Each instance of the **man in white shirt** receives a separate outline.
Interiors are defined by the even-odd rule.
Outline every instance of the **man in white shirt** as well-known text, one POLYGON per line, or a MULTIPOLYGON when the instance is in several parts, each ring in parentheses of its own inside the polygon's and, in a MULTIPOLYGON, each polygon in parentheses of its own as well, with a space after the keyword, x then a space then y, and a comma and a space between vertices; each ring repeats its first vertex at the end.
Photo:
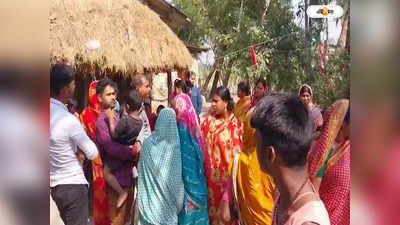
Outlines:
POLYGON ((50 68, 50 87, 51 91, 50 106, 50 183, 51 195, 59 210, 61 218, 66 225, 87 225, 89 215, 88 208, 88 183, 84 175, 82 167, 76 155, 78 148, 85 154, 86 158, 92 160, 97 156, 98 151, 96 146, 87 135, 77 118, 69 112, 65 105, 69 99, 73 97, 75 86, 74 76, 75 72, 71 66, 63 64, 56 64, 50 68))

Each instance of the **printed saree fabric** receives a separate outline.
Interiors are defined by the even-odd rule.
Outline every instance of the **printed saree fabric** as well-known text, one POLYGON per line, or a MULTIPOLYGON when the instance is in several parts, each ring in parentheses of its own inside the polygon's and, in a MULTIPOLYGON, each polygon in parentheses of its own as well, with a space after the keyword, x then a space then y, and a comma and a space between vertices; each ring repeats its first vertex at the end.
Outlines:
MULTIPOLYGON (((236 153, 240 152, 242 145, 242 141, 243 129, 240 120, 235 117, 233 113, 226 119, 218 119, 210 115, 203 121, 201 128, 204 136, 206 140, 211 166, 210 172, 207 176, 208 198, 208 208, 210 223, 211 225, 218 224, 224 224, 217 216, 217 211, 225 189, 225 187, 229 179, 228 168, 236 153)), ((232 223, 224 223, 228 225, 232 223)))
POLYGON ((239 119, 240 119, 242 123, 244 122, 246 115, 249 110, 249 108, 251 104, 251 98, 250 96, 246 96, 240 99, 239 99, 235 106, 234 111, 235 116, 239 119))
POLYGON ((173 106, 177 116, 178 129, 181 146, 182 168, 182 172, 185 190, 185 195, 184 208, 179 215, 179 225, 193 224, 204 225, 210 224, 209 223, 207 208, 207 187, 204 167, 207 167, 209 172, 209 160, 208 153, 204 139, 199 126, 196 113, 189 96, 185 94, 180 94, 175 97, 173 101, 173 106))
MULTIPOLYGON (((105 185, 102 168, 103 169, 101 157, 99 153, 95 159, 91 161, 92 165, 93 183, 93 219, 94 225, 108 225, 110 224, 108 216, 108 202, 105 190, 105 185)), ((97 81, 93 81, 89 87, 89 97, 88 95, 89 106, 83 110, 80 115, 80 119, 89 137, 94 141, 96 140, 95 129, 95 124, 98 116, 101 110, 101 106, 98 100, 96 92, 96 87, 97 81)))
POLYGON ((270 225, 274 201, 275 185, 271 176, 262 172, 259 166, 256 150, 255 133, 255 129, 251 127, 250 122, 252 113, 254 109, 253 107, 246 115, 243 126, 244 130, 243 139, 243 146, 242 151, 240 154, 236 171, 232 171, 233 182, 237 182, 237 191, 235 194, 235 198, 236 204, 235 205, 239 207, 239 217, 242 225, 270 225))
POLYGON ((332 225, 348 225, 350 222, 350 140, 345 140, 340 143, 335 142, 337 135, 338 135, 349 106, 349 100, 337 100, 332 106, 328 108, 324 116, 324 123, 320 137, 313 145, 309 153, 308 160, 310 177, 316 187, 319 187, 319 194, 327 209, 330 219, 332 225))

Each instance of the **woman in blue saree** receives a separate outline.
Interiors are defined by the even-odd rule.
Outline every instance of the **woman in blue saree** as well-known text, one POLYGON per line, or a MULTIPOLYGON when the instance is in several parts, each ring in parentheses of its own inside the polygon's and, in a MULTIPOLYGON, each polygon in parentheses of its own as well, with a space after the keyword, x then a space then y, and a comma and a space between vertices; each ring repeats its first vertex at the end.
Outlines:
POLYGON ((210 166, 209 161, 208 153, 198 122, 195 110, 188 95, 182 93, 174 97, 173 106, 176 113, 178 131, 180 139, 182 166, 182 171, 185 193, 183 209, 179 215, 179 225, 208 225, 209 223, 207 208, 207 190, 205 174, 210 166))
POLYGON ((178 215, 182 210, 184 198, 184 184, 182 178, 182 164, 180 148, 180 141, 178 133, 175 111, 169 108, 165 108, 160 113, 157 119, 154 132, 144 141, 139 162, 138 175, 138 199, 139 225, 174 225, 178 224, 178 215))

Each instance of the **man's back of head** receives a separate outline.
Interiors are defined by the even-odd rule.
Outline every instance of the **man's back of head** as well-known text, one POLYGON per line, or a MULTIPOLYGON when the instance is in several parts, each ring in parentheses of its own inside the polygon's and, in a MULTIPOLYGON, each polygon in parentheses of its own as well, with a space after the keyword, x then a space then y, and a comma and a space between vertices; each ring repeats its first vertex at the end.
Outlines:
POLYGON ((63 88, 69 85, 75 78, 75 72, 72 66, 65 64, 59 63, 61 64, 56 64, 51 66, 50 71, 50 85, 51 97, 55 97, 59 96, 63 88))
POLYGON ((307 155, 310 148, 312 137, 312 124, 307 109, 298 96, 283 94, 273 94, 264 97, 259 103, 252 116, 251 125, 258 130, 257 131, 260 137, 257 141, 257 151, 263 152, 272 147, 277 152, 283 163, 282 166, 290 168, 297 167, 305 167, 307 155))

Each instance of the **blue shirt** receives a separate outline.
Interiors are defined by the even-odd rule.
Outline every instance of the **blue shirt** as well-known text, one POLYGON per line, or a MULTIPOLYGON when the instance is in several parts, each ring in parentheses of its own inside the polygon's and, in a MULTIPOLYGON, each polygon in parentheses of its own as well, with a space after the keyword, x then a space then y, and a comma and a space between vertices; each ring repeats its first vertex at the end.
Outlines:
POLYGON ((199 115, 201 113, 202 109, 202 98, 201 94, 200 89, 194 86, 191 89, 191 99, 192 103, 197 115, 199 115))

